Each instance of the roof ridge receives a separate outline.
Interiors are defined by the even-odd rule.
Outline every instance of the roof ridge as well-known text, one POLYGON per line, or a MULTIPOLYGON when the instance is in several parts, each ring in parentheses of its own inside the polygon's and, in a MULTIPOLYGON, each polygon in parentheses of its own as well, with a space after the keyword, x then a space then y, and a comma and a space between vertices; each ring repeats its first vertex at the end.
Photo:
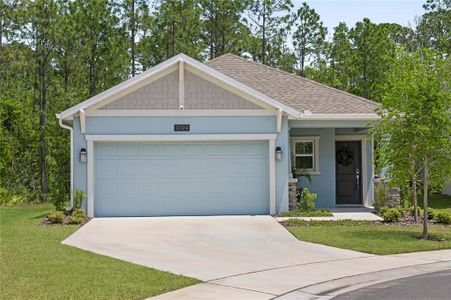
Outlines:
POLYGON ((242 57, 229 52, 226 53, 222 54, 206 61, 205 63, 208 63, 216 60, 225 56, 229 56, 240 57, 240 58, 242 57))
POLYGON ((213 60, 207 61, 210 62, 224 56, 231 56, 235 58, 237 58, 251 64, 254 64, 272 70, 288 75, 297 79, 303 80, 316 85, 321 86, 352 97, 364 102, 375 105, 380 106, 380 103, 371 100, 339 89, 337 88, 332 87, 326 84, 321 83, 286 71, 257 62, 249 60, 243 57, 236 55, 232 53, 227 53, 217 57, 216 56, 213 60))

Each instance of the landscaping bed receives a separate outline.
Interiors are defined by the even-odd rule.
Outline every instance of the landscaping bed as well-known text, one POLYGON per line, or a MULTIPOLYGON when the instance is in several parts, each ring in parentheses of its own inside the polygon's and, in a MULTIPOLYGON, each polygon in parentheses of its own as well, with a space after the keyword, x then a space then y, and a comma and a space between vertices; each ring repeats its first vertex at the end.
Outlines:
POLYGON ((89 252, 61 244, 61 242, 80 227, 80 225, 63 225, 41 226, 43 220, 53 208, 49 205, 22 207, 0 207, 0 225, 1 231, 0 254, 0 299, 142 299, 194 284, 199 282, 198 280, 161 271, 89 252))
POLYGON ((278 216, 281 217, 331 217, 334 215, 328 210, 307 210, 295 209, 297 210, 292 210, 280 213, 278 216))

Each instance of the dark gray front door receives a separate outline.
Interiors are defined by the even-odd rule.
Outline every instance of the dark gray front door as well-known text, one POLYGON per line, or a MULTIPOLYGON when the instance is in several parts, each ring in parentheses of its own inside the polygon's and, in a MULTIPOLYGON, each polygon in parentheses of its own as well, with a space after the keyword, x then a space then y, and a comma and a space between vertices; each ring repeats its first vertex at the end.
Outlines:
POLYGON ((361 141, 336 141, 336 157, 335 155, 336 162, 336 204, 362 204, 362 196, 361 151, 361 141))

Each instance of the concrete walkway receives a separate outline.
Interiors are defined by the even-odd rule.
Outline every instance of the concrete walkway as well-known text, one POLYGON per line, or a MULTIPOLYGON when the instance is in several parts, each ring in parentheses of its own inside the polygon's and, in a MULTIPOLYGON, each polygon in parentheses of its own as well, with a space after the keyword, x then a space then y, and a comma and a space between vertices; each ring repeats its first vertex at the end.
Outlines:
POLYGON ((395 255, 354 258, 294 266, 237 275, 222 279, 209 281, 196 285, 151 298, 160 300, 191 299, 203 300, 212 299, 279 299, 283 300, 306 299, 330 299, 341 294, 368 286, 396 279, 451 269, 451 249, 438 251, 395 255))
POLYGON ((368 221, 381 221, 384 219, 377 215, 370 212, 332 212, 333 216, 329 217, 276 217, 276 220, 280 222, 295 218, 295 219, 299 219, 307 221, 315 220, 320 221, 332 221, 345 220, 368 221))

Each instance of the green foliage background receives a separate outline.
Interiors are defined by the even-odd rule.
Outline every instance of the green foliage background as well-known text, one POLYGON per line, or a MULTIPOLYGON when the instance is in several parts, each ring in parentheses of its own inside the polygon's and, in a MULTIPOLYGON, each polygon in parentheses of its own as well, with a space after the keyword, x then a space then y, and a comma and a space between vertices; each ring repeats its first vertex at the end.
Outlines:
POLYGON ((329 35, 318 14, 305 3, 295 12, 291 0, 151 0, 1 0, 0 6, 0 178, 1 195, 21 195, 30 200, 39 201, 66 202, 69 198, 69 133, 58 126, 55 114, 100 92, 132 76, 134 70, 139 73, 172 56, 182 52, 202 61, 230 52, 283 70, 301 75, 379 102, 384 96, 383 87, 400 51, 411 53, 426 47, 444 59, 450 55, 450 0, 426 0, 425 12, 411 29, 397 24, 375 24, 366 18, 354 25, 341 23, 329 35))

